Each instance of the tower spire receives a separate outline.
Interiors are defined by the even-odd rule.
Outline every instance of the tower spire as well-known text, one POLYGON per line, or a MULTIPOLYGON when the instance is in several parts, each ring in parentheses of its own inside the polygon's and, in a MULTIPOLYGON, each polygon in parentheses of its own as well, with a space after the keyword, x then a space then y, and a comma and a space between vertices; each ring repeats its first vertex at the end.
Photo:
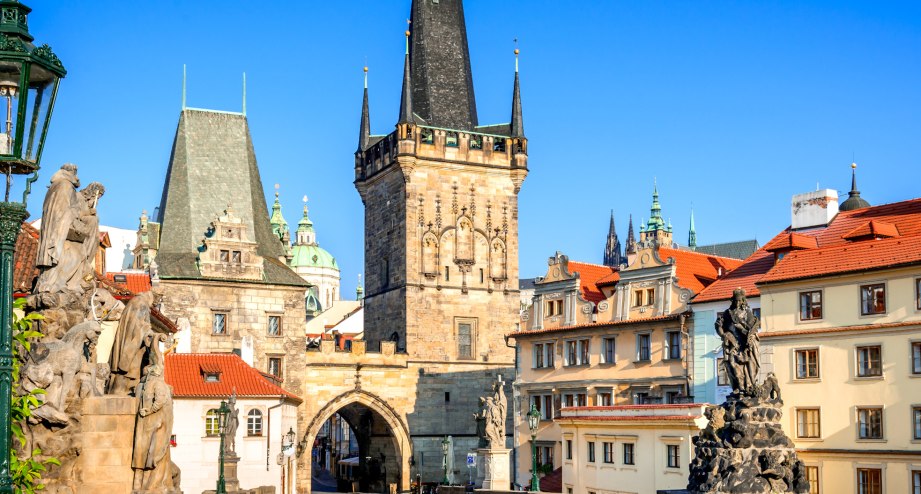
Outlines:
MULTIPOLYGON (((513 94, 513 100, 511 120, 511 137, 524 137, 524 128, 521 102, 520 95, 519 72, 518 67, 518 59, 520 51, 516 46, 514 51, 515 55, 515 70, 513 94)), ((515 41, 517 43, 517 37, 515 41)))
POLYGON ((186 105, 187 83, 187 75, 186 64, 183 64, 183 68, 182 91, 182 105, 181 109, 184 110, 186 109, 186 105))
POLYGON ((629 217, 628 230, 628 236, 626 241, 625 252, 627 254, 635 254, 637 250, 633 224, 632 221, 632 213, 629 217))
POLYGON ((697 245, 696 232, 695 226, 694 213, 693 209, 691 209, 690 218, 688 245, 691 249, 696 249, 697 245))
POLYGON ((841 204, 839 208, 840 211, 848 211, 870 207, 870 203, 861 197, 856 182, 856 171, 857 165, 854 161, 851 165, 852 171, 852 182, 851 189, 848 194, 849 198, 841 204))
POLYGON ((400 115, 398 123, 413 123, 413 91, 411 73, 410 41, 411 31, 407 30, 405 34, 407 38, 406 50, 404 64, 404 72, 403 83, 400 107, 400 115))
POLYGON ((621 245, 617 236, 616 232, 613 209, 610 218, 609 230, 605 248, 604 259, 604 265, 612 267, 617 267, 622 264, 621 245))
POLYGON ((364 84, 362 110, 360 126, 360 133, 359 138, 358 151, 362 151, 366 149, 370 141, 370 115, 369 108, 368 85, 368 68, 366 65, 363 69, 364 73, 364 84))

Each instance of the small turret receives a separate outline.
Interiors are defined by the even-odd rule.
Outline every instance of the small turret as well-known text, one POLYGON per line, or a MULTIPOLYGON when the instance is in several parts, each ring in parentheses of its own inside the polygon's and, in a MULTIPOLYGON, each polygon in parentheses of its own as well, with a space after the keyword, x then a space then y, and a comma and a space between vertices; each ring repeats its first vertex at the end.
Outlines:
POLYGON ((364 82, 363 99, 358 148, 359 153, 367 148, 370 141, 370 116, 369 107, 368 84, 368 67, 364 66, 364 82))
POLYGON ((848 211, 870 207, 871 206, 869 202, 862 198, 856 184, 856 170, 857 166, 856 162, 851 164, 852 172, 852 184, 851 189, 848 194, 850 196, 839 206, 839 211, 848 211))
POLYGON ((524 137, 524 129, 520 91, 518 59, 520 50, 516 48, 514 53, 516 58, 515 63, 515 70, 513 94, 513 100, 511 120, 510 131, 511 129, 511 137, 516 138, 524 137))

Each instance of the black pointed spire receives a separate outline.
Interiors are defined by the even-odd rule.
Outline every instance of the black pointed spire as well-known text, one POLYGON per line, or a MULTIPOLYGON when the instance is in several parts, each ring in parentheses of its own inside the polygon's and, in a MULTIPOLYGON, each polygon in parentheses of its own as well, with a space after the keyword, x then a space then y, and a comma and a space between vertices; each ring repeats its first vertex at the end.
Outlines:
POLYGON ((524 137, 524 129, 520 91, 518 64, 518 59, 519 51, 516 47, 515 51, 516 61, 513 95, 513 101, 511 121, 511 137, 524 137))
POLYGON ((621 251, 621 245, 617 236, 616 232, 613 209, 611 215, 608 235, 606 243, 603 264, 610 267, 619 267, 623 262, 621 251))
POLYGON ((462 0, 412 0, 410 51, 414 111, 427 125, 455 130, 473 130, 478 124, 473 83, 462 0))
POLYGON ((637 250, 633 224, 632 221, 632 213, 629 218, 628 231, 628 236, 626 241, 625 252, 627 254, 635 254, 637 250))
POLYGON ((856 170, 857 166, 856 162, 851 164, 852 170, 852 184, 848 199, 843 202, 839 207, 839 211, 848 211, 870 207, 870 203, 861 197, 856 182, 856 170))
POLYGON ((413 94, 411 74, 411 61, 409 49, 410 31, 407 31, 407 46, 404 64, 404 71, 402 91, 400 107, 399 119, 398 123, 414 123, 413 112, 413 94))
POLYGON ((359 138, 358 151, 362 151, 366 149, 370 141, 370 115, 369 108, 368 85, 368 68, 367 65, 364 69, 364 86, 363 99, 359 138))

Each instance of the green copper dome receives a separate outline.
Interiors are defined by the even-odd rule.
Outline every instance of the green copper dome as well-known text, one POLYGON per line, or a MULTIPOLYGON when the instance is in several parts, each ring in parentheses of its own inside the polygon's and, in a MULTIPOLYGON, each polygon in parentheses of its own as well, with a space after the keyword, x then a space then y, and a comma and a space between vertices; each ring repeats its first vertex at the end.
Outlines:
POLYGON ((295 245, 292 249, 292 254, 291 267, 310 267, 339 269, 336 260, 329 252, 315 244, 307 245, 295 245))

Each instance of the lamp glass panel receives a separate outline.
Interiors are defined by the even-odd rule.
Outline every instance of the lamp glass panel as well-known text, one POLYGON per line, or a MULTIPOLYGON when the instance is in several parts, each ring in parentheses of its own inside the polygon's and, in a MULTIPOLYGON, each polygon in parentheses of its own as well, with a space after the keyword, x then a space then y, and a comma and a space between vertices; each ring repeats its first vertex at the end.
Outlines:
POLYGON ((49 116, 53 91, 57 78, 40 67, 32 66, 29 87, 29 92, 24 123, 26 124, 23 140, 22 158, 28 161, 37 161, 38 155, 38 149, 42 140, 46 122, 49 116), (37 71, 39 77, 34 77, 37 71))
POLYGON ((19 87, 22 71, 22 63, 17 61, 0 61, 0 155, 13 155, 15 151, 15 143, 18 107, 21 94, 19 87))

